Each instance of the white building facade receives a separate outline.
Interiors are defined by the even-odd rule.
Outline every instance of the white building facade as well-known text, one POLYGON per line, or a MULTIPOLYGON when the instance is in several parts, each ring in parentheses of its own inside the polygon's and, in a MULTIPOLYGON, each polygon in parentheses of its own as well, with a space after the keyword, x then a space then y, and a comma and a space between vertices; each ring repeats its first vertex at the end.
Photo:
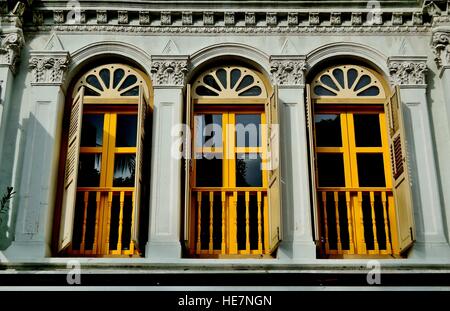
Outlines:
MULTIPOLYGON (((203 262, 265 265, 300 264, 346 266, 368 257, 381 258, 394 267, 411 264, 434 264, 448 267, 450 260, 450 162, 450 1, 329 1, 321 5, 313 1, 188 1, 165 2, 141 0, 125 3, 118 1, 35 1, 24 3, 1 2, 0 91, 0 190, 12 185, 17 194, 8 202, 9 210, 1 216, 0 247, 7 262, 63 262, 69 258, 93 258, 91 262, 187 263, 203 262), (97 256, 96 252, 66 252, 76 233, 72 232, 79 222, 84 247, 86 232, 91 232, 95 249, 102 226, 95 220, 90 231, 88 221, 77 214, 78 203, 71 209, 64 206, 71 186, 67 184, 67 154, 71 144, 71 120, 78 95, 83 106, 98 94, 88 94, 89 72, 117 64, 135 69, 138 82, 142 84, 129 101, 139 107, 148 105, 146 138, 149 143, 138 140, 134 153, 142 152, 139 179, 132 190, 133 204, 130 228, 125 226, 127 189, 120 200, 120 227, 116 244, 129 231, 128 244, 140 234, 139 253, 120 245, 116 258, 97 256), (238 103, 238 97, 216 102, 192 87, 203 73, 227 66, 255 71, 254 79, 262 83, 262 107, 274 93, 279 127, 279 172, 262 176, 277 176, 280 192, 273 194, 267 184, 267 194, 249 189, 245 216, 224 216, 238 190, 209 190, 210 196, 193 189, 188 160, 173 156, 173 145, 181 137, 174 127, 186 123, 197 106, 209 103, 238 103), (346 190, 321 188, 320 157, 317 114, 331 115, 335 109, 323 108, 329 96, 346 94, 344 84, 334 90, 321 73, 331 67, 335 86, 341 83, 334 70, 341 65, 366 70, 378 88, 371 104, 381 106, 394 93, 400 101, 403 161, 409 198, 394 194, 400 172, 388 170, 385 186, 391 190, 378 192, 346 185, 346 190), (211 215, 216 193, 222 194, 222 224, 211 215), (249 229, 253 194, 260 214, 254 222, 259 229, 249 229), (257 245, 240 248, 239 235, 242 230, 238 219, 243 219, 244 243, 257 245), (189 210, 194 196, 198 209, 194 217, 189 210), (211 212, 203 213, 202 200, 209 200, 211 212), (224 229, 218 239, 212 232, 212 227, 224 229), (211 218, 207 225, 200 224, 201 215, 211 218), (363 201, 368 203, 369 214, 363 212, 363 201), (317 92, 320 85, 333 94, 317 92), (236 218, 235 228, 224 224, 236 218), (354 213, 358 205, 360 201, 361 216, 354 213), (401 222, 410 217, 406 230, 401 222), (215 247, 216 239, 222 240, 223 245, 215 247), (409 239, 402 248, 403 235, 409 239), (316 115, 315 132, 313 122, 312 113, 316 115), (63 235, 69 232, 69 243, 63 235), (374 230, 368 238, 367 229, 374 230)), ((398 151, 385 147, 396 138, 388 133, 384 144, 385 168, 398 151)), ((356 93, 331 103, 350 106, 363 104, 356 93)), ((109 230, 106 234, 107 255, 113 255, 109 230)), ((79 164, 84 148, 82 142, 77 151, 79 164)), ((114 102, 114 96, 105 91, 102 95, 114 102)), ((110 226, 115 216, 109 215, 106 221, 110 226)), ((115 72, 111 69, 108 81, 113 81, 115 72)), ((322 150, 324 155, 342 152, 322 150)), ((227 118, 231 118, 232 108, 227 108, 227 118)), ((144 128, 144 120, 137 125, 144 128)))

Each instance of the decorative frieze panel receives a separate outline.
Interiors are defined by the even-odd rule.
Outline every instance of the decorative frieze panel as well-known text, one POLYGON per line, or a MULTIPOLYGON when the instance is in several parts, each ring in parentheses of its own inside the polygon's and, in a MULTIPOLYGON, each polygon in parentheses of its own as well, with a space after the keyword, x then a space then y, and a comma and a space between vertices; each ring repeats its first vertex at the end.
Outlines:
POLYGON ((214 24, 214 12, 203 12, 203 24, 209 26, 215 25, 214 24))
POLYGON ((433 51, 435 55, 435 60, 438 67, 439 69, 443 66, 445 66, 450 65, 450 32, 435 32, 433 35, 432 41, 432 45, 433 51))
POLYGON ((362 13, 360 12, 353 12, 351 16, 351 24, 354 25, 359 26, 357 25, 362 25, 362 13))
POLYGON ((266 24, 269 26, 276 26, 277 24, 277 13, 271 12, 270 12, 266 14, 266 24))
POLYGON ((118 11, 118 23, 121 24, 128 24, 128 12, 126 11, 118 11))
POLYGON ((412 18, 413 25, 422 25, 423 23, 423 16, 422 12, 414 12, 412 18))
POLYGON ((272 83, 281 87, 286 86, 300 86, 304 85, 305 81, 304 77, 306 66, 305 57, 299 56, 291 56, 279 55, 277 56, 272 56, 270 64, 270 71, 272 83))
POLYGON ((234 12, 225 12, 224 15, 224 22, 225 26, 233 26, 235 23, 235 16, 234 12))
POLYGON ((64 79, 64 75, 68 67, 69 61, 69 57, 68 52, 63 51, 59 52, 51 51, 53 52, 43 51, 36 51, 30 53, 29 67, 32 73, 32 78, 31 85, 61 85, 64 79))
POLYGON ((15 72, 16 65, 19 59, 21 49, 24 43, 24 39, 22 33, 18 32, 11 33, 4 36, 0 37, 0 66, 5 66, 3 65, 9 66, 12 71, 15 72))
POLYGON ((403 22, 403 13, 401 12, 394 12, 392 15, 392 24, 395 25, 401 25, 403 22))
POLYGON ((161 25, 171 25, 172 21, 172 19, 171 12, 165 11, 163 12, 161 12, 161 25))
POLYGON ((188 70, 188 56, 152 56, 151 74, 152 82, 154 87, 163 86, 174 86, 181 87, 185 85, 185 81, 188 70))
POLYGON ((190 12, 182 12, 182 24, 185 25, 192 25, 193 23, 193 17, 192 12, 188 11, 190 12))
POLYGON ((410 56, 412 57, 390 57, 388 61, 388 66, 390 74, 391 82, 394 85, 426 85, 426 80, 425 75, 428 70, 426 63, 426 57, 422 57, 418 56, 416 57, 410 56))
POLYGON ((108 22, 107 11, 105 10, 98 10, 97 13, 97 23, 100 24, 106 24, 108 22))
POLYGON ((309 14, 309 24, 312 25, 318 25, 320 24, 320 20, 319 13, 315 12, 313 12, 309 14))
POLYGON ((256 25, 256 17, 254 12, 246 12, 245 15, 245 24, 248 26, 252 26, 256 25))
POLYGON ((297 26, 299 23, 298 13, 294 13, 290 12, 292 13, 288 13, 287 20, 288 26, 297 26))
POLYGON ((140 11, 139 14, 139 24, 142 25, 149 25, 150 23, 150 13, 147 11, 140 11))
POLYGON ((330 20, 331 25, 341 25, 342 22, 341 17, 341 13, 331 13, 330 20))
POLYGON ((54 22, 57 24, 61 24, 65 22, 65 20, 64 11, 60 10, 55 10, 53 13, 54 22))

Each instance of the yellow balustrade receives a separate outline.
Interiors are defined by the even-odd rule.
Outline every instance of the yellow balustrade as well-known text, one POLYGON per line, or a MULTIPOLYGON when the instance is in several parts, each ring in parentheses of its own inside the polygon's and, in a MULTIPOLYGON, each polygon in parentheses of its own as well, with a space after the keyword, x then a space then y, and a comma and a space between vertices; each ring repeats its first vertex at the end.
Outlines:
POLYGON ((195 248, 191 251, 197 255, 259 255, 268 254, 268 234, 267 229, 268 225, 267 192, 264 188, 253 187, 231 188, 199 187, 192 189, 192 211, 196 215, 191 219, 195 219, 196 223, 192 225, 196 228, 195 241, 195 248), (238 234, 245 235, 240 244, 238 234), (209 210, 209 217, 206 218, 202 216, 209 210), (239 210, 244 219, 238 219, 239 210), (215 241, 220 241, 220 243, 215 243, 215 241), (221 228, 217 227, 220 223, 221 228))
MULTIPOLYGON (((77 208, 82 208, 82 211, 75 211, 82 216, 81 226, 74 228, 74 232, 81 232, 81 237, 79 243, 73 242, 68 252, 69 255, 84 256, 127 255, 134 255, 135 249, 135 242, 132 238, 135 224, 134 205, 134 188, 130 187, 119 188, 105 187, 80 187, 76 190, 78 194, 77 198, 82 198, 82 202, 76 204, 77 208), (112 230, 112 215, 113 203, 118 199, 118 221, 113 224, 118 226, 112 230), (126 198, 129 198, 131 203, 131 215, 130 219, 124 220, 126 198), (124 248, 124 227, 130 228, 129 239, 124 248), (111 232, 116 232, 117 243, 114 245, 111 244, 111 232), (92 233, 88 236, 88 228, 91 228, 92 233)), ((76 222, 74 226, 78 226, 76 222)))
POLYGON ((360 254, 371 255, 390 255, 396 253, 391 237, 391 227, 394 227, 394 219, 389 218, 389 210, 394 209, 392 189, 386 188, 328 188, 322 187, 318 189, 321 233, 323 246, 325 254, 330 255, 360 254))

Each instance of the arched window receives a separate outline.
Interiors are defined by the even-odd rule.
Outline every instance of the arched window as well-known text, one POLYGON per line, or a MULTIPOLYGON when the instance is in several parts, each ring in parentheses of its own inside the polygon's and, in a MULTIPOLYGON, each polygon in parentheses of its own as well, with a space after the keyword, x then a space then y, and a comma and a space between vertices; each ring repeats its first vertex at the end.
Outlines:
POLYGON ((413 240, 413 231, 411 195, 407 169, 406 153, 403 129, 403 119, 398 91, 391 93, 383 79, 377 72, 360 65, 345 64, 327 68, 316 75, 308 88, 308 118, 312 156, 313 182, 315 186, 316 237, 321 246, 323 255, 329 256, 364 255, 399 255, 409 247, 413 240))
POLYGON ((196 77, 188 88, 186 121, 192 130, 191 157, 186 166, 186 229, 185 236, 187 248, 192 256, 211 257, 234 255, 259 256, 270 255, 276 247, 280 239, 280 186, 278 148, 278 110, 275 92, 271 90, 260 72, 249 67, 236 65, 230 65, 208 69, 196 77))
POLYGON ((141 71, 123 64, 108 64, 93 68, 81 76, 74 86, 70 104, 70 113, 65 162, 59 243, 59 251, 71 255, 88 256, 139 255, 139 225, 141 221, 140 213, 143 209, 140 197, 148 195, 147 187, 143 181, 143 175, 148 173, 148 168, 144 167, 144 151, 148 152, 149 142, 145 135, 149 130, 151 111, 149 82, 141 71))

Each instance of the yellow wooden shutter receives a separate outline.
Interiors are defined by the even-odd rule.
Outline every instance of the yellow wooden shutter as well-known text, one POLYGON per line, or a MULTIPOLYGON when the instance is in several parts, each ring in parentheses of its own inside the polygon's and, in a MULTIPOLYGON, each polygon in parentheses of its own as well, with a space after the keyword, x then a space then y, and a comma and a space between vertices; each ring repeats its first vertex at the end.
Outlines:
POLYGON ((270 251, 273 251, 277 246, 281 240, 281 236, 282 232, 281 227, 281 181, 280 152, 280 131, 279 118, 278 95, 278 90, 276 85, 273 91, 269 98, 269 100, 266 104, 266 117, 268 125, 268 129, 267 152, 269 156, 268 176, 269 176, 268 190, 269 212, 269 245, 270 251))
POLYGON ((309 148, 310 172, 310 183, 311 185, 310 190, 311 198, 311 202, 313 209, 314 233, 314 237, 315 241, 320 241, 319 228, 320 225, 319 220, 317 200, 317 195, 316 186, 317 188, 316 179, 316 162, 315 158, 316 156, 315 152, 314 135, 314 109, 313 104, 311 98, 311 89, 309 83, 306 87, 306 108, 307 116, 306 114, 308 128, 309 148))
POLYGON ((132 240, 135 246, 135 247, 139 248, 139 226, 140 220, 141 200, 144 180, 143 179, 143 165, 145 146, 145 127, 147 116, 149 109, 148 101, 145 97, 145 93, 144 88, 140 85, 139 90, 138 117, 137 128, 136 156, 135 167, 135 186, 134 207, 132 217, 132 240))
POLYGON ((83 105, 84 87, 82 86, 74 98, 71 107, 70 122, 69 127, 67 152, 65 168, 64 182, 63 197, 61 215, 61 221, 59 242, 58 249, 61 251, 69 246, 72 241, 75 209, 77 184, 81 134, 81 128, 83 109, 83 105))
POLYGON ((191 90, 191 86, 189 83, 186 87, 186 96, 185 100, 186 102, 185 119, 186 125, 185 130, 187 131, 185 134, 184 148, 185 152, 184 157, 184 166, 185 170, 184 172, 185 176, 184 187, 184 232, 184 239, 189 249, 193 249, 194 242, 193 239, 195 235, 194 231, 194 227, 191 221, 191 186, 192 164, 192 159, 191 148, 193 131, 192 126, 192 113, 191 90))
POLYGON ((414 240, 414 229, 412 207, 412 197, 408 166, 405 133, 401 104, 399 87, 397 86, 392 94, 385 104, 385 112, 387 119, 391 164, 393 183, 393 192, 395 200, 395 205, 397 222, 398 242, 398 251, 401 252, 410 247, 414 240))

